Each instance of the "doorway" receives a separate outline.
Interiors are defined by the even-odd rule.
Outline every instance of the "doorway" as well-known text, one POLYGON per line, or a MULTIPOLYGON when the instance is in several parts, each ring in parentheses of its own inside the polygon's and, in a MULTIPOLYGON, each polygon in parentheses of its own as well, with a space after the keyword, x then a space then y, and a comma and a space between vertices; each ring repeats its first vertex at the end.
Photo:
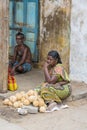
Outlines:
POLYGON ((38 49, 37 45, 38 35, 38 29, 39 25, 38 20, 39 22, 39 17, 38 8, 39 4, 38 0, 10 0, 9 13, 10 20, 9 21, 10 34, 9 47, 9 55, 12 56, 13 56, 14 50, 15 44, 16 46, 15 36, 18 31, 19 31, 23 32, 26 37, 26 41, 25 44, 26 44, 30 47, 32 55, 32 61, 37 62, 38 62, 38 49))

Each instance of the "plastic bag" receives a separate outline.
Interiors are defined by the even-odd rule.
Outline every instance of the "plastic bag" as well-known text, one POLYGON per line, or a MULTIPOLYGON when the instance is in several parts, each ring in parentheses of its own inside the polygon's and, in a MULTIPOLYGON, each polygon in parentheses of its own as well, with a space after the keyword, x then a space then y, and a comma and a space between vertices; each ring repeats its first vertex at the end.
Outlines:
POLYGON ((18 88, 15 77, 10 75, 9 73, 8 75, 8 90, 13 91, 17 90, 18 88))

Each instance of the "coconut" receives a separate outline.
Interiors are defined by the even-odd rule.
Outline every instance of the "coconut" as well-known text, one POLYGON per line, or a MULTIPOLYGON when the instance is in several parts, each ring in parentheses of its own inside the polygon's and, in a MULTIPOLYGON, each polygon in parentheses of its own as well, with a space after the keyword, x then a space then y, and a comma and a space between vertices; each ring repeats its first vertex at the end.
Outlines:
POLYGON ((3 102, 4 105, 8 105, 9 103, 9 99, 6 98, 3 102))
POLYGON ((27 93, 28 96, 30 96, 34 94, 34 91, 33 90, 29 90, 27 93))
POLYGON ((37 91, 34 91, 33 95, 37 97, 38 95, 37 91))
POLYGON ((39 103, 39 107, 46 105, 45 104, 44 100, 43 99, 39 97, 38 99, 39 103))
POLYGON ((21 100, 22 96, 22 94, 20 93, 16 93, 16 96, 17 100, 21 100))
POLYGON ((36 107, 40 106, 39 105, 39 104, 38 100, 34 100, 36 101, 33 101, 33 105, 36 107))
POLYGON ((29 100, 25 99, 23 102, 24 105, 29 105, 30 104, 29 100))
POLYGON ((23 96, 25 93, 25 91, 22 91, 19 93, 23 96))
POLYGON ((23 97, 26 99, 28 99, 28 94, 26 93, 23 97))
POLYGON ((30 102, 34 102, 36 99, 36 97, 35 96, 31 96, 28 98, 30 102))
POLYGON ((23 105, 23 103, 21 101, 19 104, 19 107, 22 107, 23 105))
POLYGON ((39 107, 44 106, 46 104, 42 101, 39 101, 39 107))
POLYGON ((13 103, 17 100, 16 96, 10 96, 9 98, 12 103, 13 103))
POLYGON ((9 101, 8 104, 10 106, 12 106, 13 105, 11 101, 9 101))
POLYGON ((23 103, 20 101, 18 101, 18 103, 19 107, 18 105, 19 108, 23 106, 23 103))
POLYGON ((39 109, 39 112, 44 113, 46 111, 46 107, 45 106, 41 106, 39 109))
POLYGON ((20 102, 16 101, 15 103, 14 101, 13 107, 18 108, 20 107, 20 102))
POLYGON ((23 101, 27 98, 23 97, 21 98, 21 102, 25 102, 23 101))

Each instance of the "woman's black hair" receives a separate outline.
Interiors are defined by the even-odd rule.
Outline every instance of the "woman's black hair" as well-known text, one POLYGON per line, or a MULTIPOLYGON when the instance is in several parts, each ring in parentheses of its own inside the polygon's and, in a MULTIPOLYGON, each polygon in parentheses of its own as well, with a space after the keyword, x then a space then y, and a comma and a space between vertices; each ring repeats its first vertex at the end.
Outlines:
POLYGON ((51 56, 53 56, 51 57, 57 60, 57 63, 63 64, 62 63, 60 56, 58 52, 54 50, 50 50, 52 51, 48 52, 48 55, 51 56))

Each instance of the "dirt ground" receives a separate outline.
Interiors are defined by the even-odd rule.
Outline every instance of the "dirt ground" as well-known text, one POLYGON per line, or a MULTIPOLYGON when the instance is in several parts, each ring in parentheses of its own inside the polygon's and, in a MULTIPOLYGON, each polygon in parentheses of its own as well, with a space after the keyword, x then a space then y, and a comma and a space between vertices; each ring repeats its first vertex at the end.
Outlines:
MULTIPOLYGON (((62 130, 87 130, 87 98, 71 102, 67 102, 67 104, 69 107, 70 108, 59 110, 60 111, 55 111, 51 113, 44 113, 30 114, 23 116, 18 114, 17 110, 10 107, 5 106, 2 104, 2 100, 0 98, 0 118, 3 118, 8 121, 16 124, 21 126, 21 127, 25 128, 25 130, 59 130, 57 129, 62 130)), ((9 95, 13 95, 18 92, 23 90, 27 92, 29 89, 33 89, 34 88, 44 80, 43 72, 39 70, 35 69, 34 69, 30 72, 25 74, 17 75, 16 76, 17 82, 19 87, 17 91, 15 92, 10 92, 10 90, 7 94, 7 98, 9 95)), ((83 83, 79 83, 74 81, 73 83, 75 86, 76 87, 83 85, 85 87, 87 87, 87 85, 83 83)))
MULTIPOLYGON (((3 105, 3 100, 0 99, 0 117, 1 117, 8 121, 13 122, 17 122, 17 120, 20 120, 26 118, 26 120, 28 116, 29 117, 36 116, 36 114, 38 118, 38 115, 43 115, 44 117, 44 113, 31 114, 25 115, 24 116, 19 114, 18 115, 17 109, 7 106, 3 105)), ((81 106, 83 106, 87 104, 87 99, 83 99, 79 100, 70 102, 67 103, 68 106, 72 108, 77 108, 81 106)), ((69 110, 69 108, 65 108, 68 110, 69 110)), ((51 114, 54 112, 50 113, 51 114)), ((62 111, 61 109, 60 111, 62 111)))
MULTIPOLYGON (((13 91, 7 91, 9 92, 5 95, 7 96, 11 95, 20 91, 25 91, 26 93, 29 89, 33 89, 37 87, 39 86, 37 85, 39 85, 44 81, 44 77, 43 70, 35 68, 33 68, 32 71, 28 72, 24 74, 21 74, 15 75, 17 81, 18 87, 17 91, 11 92, 13 91)), ((87 91, 87 84, 83 82, 71 81, 72 91, 72 93, 74 89, 75 90, 74 93, 76 91, 77 93, 78 89, 79 87, 81 91, 84 91, 85 88, 87 91)))
POLYGON ((26 129, 27 130, 47 130, 45 129, 52 130, 59 130, 57 129, 64 130, 87 130, 87 99, 83 99, 79 100, 72 102, 67 103, 67 105, 70 107, 66 109, 62 109, 58 111, 56 111, 49 113, 44 113, 30 114, 23 116, 24 115, 19 115, 15 109, 7 107, 2 105, 2 101, 0 101, 0 118, 2 118, 8 121, 16 124, 26 129))

